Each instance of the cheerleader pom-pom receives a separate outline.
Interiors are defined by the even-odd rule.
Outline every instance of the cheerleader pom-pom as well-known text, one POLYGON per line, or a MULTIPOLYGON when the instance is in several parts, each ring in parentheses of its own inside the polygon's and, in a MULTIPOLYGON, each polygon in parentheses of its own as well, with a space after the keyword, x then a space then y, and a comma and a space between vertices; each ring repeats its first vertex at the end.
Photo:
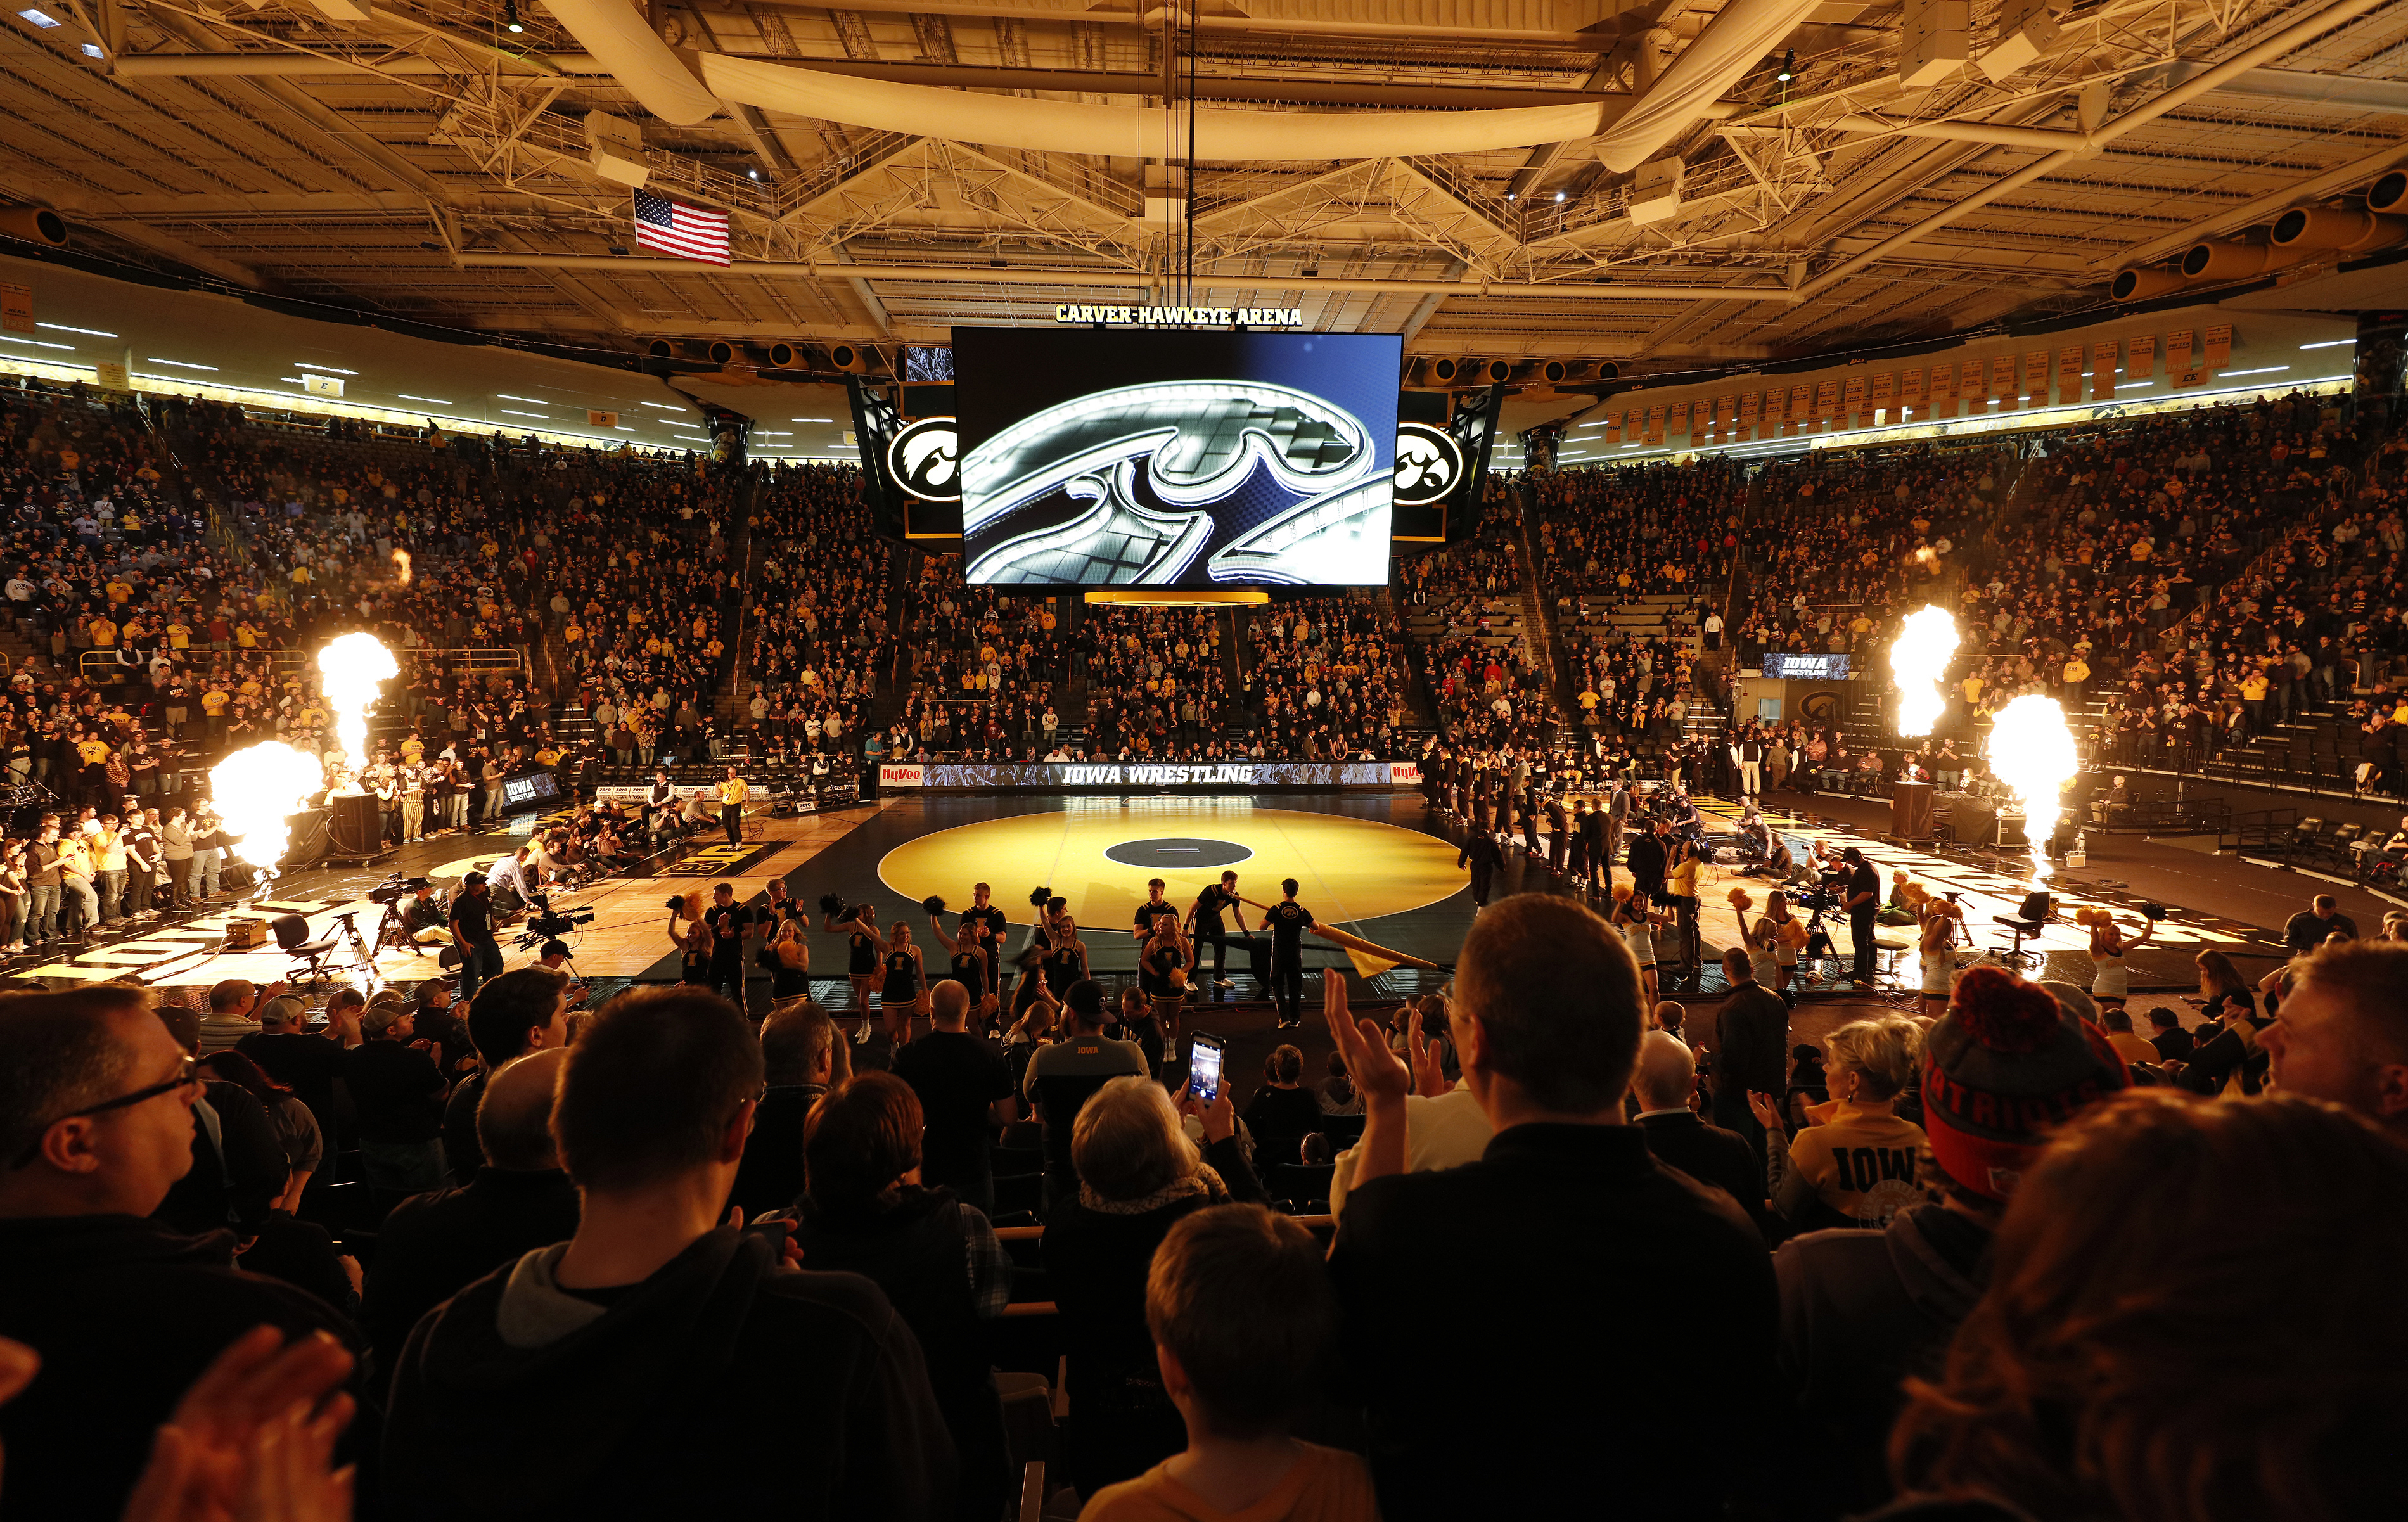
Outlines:
POLYGON ((923 900, 921 906, 931 917, 942 914, 945 910, 945 899, 940 896, 930 896, 923 900))
POLYGON ((666 907, 671 912, 682 911, 683 906, 683 899, 681 896, 673 896, 666 900, 666 907))
POLYGON ((1929 892, 1926 885, 1910 879, 1899 883, 1898 890, 1900 897, 1909 904, 1921 905, 1928 899, 1929 892))
POLYGON ((833 916, 842 913, 846 907, 846 903, 842 896, 833 893, 822 895, 818 901, 819 909, 825 914, 833 916))
POLYGON ((1630 884, 1616 883, 1612 890, 1612 897, 1618 902, 1627 901, 1632 895, 1632 888, 1630 884))
POLYGON ((1734 886, 1727 894, 1727 900, 1734 909, 1743 912, 1753 908, 1753 899, 1745 888, 1734 886))
POLYGON ((1052 897, 1050 886, 1039 886, 1032 889, 1028 897, 1028 902, 1034 907, 1042 909, 1047 906, 1052 897))
POLYGON ((2113 917, 2106 910, 2086 906, 2076 910, 2073 917, 2076 924, 2094 927, 2109 924, 2113 917))

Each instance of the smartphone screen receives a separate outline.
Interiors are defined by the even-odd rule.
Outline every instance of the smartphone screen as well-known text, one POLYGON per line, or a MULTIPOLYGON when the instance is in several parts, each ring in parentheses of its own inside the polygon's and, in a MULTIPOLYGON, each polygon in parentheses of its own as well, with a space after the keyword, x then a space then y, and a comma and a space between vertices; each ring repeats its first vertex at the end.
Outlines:
POLYGON ((1217 1037, 1198 1033, 1193 1039, 1190 1059, 1190 1091, 1209 1105, 1216 1100, 1222 1081, 1225 1043, 1217 1037))

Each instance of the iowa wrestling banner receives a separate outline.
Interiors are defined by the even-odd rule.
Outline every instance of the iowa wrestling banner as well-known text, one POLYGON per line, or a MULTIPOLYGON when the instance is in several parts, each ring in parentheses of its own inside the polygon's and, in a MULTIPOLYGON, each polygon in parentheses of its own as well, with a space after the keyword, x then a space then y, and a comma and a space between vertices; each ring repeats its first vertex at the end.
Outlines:
POLYGON ((1418 785, 1418 768, 1412 763, 1369 762, 1305 763, 1240 761, 1220 763, 884 764, 879 769, 881 791, 898 789, 1034 790, 1058 792, 1194 790, 1204 791, 1245 791, 1265 788, 1383 788, 1418 785))

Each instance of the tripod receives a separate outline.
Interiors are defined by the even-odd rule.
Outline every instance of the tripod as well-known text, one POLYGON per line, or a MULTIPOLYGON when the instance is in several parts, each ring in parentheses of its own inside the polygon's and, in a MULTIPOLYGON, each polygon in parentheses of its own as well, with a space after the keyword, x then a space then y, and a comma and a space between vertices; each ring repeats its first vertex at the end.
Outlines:
POLYGON ((356 926, 356 912, 344 912, 334 916, 334 922, 339 933, 348 943, 357 959, 361 969, 372 979, 376 976, 374 952, 356 926))

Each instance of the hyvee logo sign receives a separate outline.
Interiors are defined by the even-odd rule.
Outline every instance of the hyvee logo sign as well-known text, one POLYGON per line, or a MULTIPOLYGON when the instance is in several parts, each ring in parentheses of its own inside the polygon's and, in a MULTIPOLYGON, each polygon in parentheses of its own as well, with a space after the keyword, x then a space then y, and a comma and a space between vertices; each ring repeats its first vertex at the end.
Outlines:
POLYGON ((880 768, 879 779, 881 787, 917 787, 924 784, 926 768, 918 764, 882 764, 880 768))

